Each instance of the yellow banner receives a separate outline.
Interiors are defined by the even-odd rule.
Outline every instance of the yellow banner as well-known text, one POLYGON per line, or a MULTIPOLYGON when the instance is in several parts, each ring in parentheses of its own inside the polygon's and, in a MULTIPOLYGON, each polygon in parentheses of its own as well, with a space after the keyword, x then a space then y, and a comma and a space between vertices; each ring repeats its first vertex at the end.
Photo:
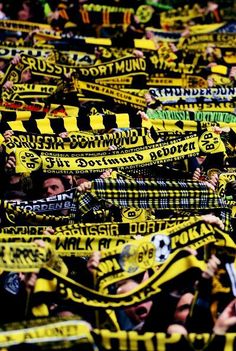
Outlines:
MULTIPOLYGON (((16 167, 15 169, 17 173, 23 173, 37 170, 41 167, 44 172, 62 173, 69 172, 74 174, 84 172, 99 170, 101 171, 111 167, 123 169, 127 167, 138 167, 154 163, 161 163, 181 158, 193 156, 198 154, 200 150, 197 136, 193 136, 185 139, 186 140, 176 140, 168 144, 165 143, 155 144, 144 147, 134 149, 130 149, 125 153, 118 151, 109 151, 103 155, 97 156, 93 154, 87 156, 74 153, 67 154, 48 152, 41 152, 39 157, 37 153, 30 150, 15 150, 16 162, 16 167)), ((209 142, 209 140, 203 140, 203 144, 205 151, 208 147, 212 152, 214 148, 214 143, 209 142)))

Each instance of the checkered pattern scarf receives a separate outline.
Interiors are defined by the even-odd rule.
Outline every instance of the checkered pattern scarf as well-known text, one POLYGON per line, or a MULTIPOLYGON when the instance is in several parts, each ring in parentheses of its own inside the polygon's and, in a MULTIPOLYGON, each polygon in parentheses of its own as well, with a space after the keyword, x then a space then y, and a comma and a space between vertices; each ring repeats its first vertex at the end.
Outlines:
POLYGON ((92 183, 92 187, 91 194, 99 199, 103 199, 119 207, 130 207, 145 208, 168 209, 172 210, 181 209, 204 209, 221 208, 226 206, 224 200, 216 193, 207 187, 204 183, 191 181, 151 180, 104 179, 95 179, 92 183))

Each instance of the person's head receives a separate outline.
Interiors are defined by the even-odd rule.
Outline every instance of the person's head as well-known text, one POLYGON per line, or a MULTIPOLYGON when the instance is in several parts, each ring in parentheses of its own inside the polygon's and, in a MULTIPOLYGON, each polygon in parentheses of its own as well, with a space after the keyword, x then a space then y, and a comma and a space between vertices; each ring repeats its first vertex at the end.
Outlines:
POLYGON ((192 302, 194 297, 193 293, 189 292, 186 292, 180 297, 178 303, 177 303, 174 315, 174 319, 176 322, 180 322, 184 324, 189 314, 192 302))
POLYGON ((30 81, 32 79, 32 75, 30 69, 26 68, 28 69, 23 70, 21 73, 21 83, 25 83, 30 81))
POLYGON ((52 196, 57 195, 71 188, 70 181, 63 176, 61 175, 56 175, 50 174, 52 175, 48 175, 43 178, 41 188, 42 197, 48 197, 52 196))
POLYGON ((27 200, 27 194, 25 192, 21 191, 13 190, 9 190, 11 191, 6 191, 4 194, 4 200, 5 200, 14 201, 12 202, 18 201, 27 200))
POLYGON ((145 30, 145 38, 148 39, 154 39, 154 37, 155 37, 153 32, 149 30, 145 30))
POLYGON ((19 8, 19 10, 17 14, 18 20, 26 21, 32 18, 33 15, 32 10, 32 9, 29 2, 28 1, 24 1, 22 4, 21 8, 19 8))
POLYGON ((18 1, 11 4, 8 9, 8 13, 11 19, 22 21, 24 21, 41 22, 44 18, 44 11, 40 1, 36 0, 18 0, 18 1))
MULTIPOLYGON (((153 304, 153 302, 149 300, 141 303, 137 305, 134 305, 127 307, 124 309, 127 315, 134 324, 136 325, 140 323, 145 321, 149 314, 153 304)), ((131 291, 137 288, 139 285, 141 283, 148 279, 149 275, 147 270, 144 274, 142 274, 141 280, 139 279, 133 280, 135 279, 128 279, 117 283, 117 291, 116 289, 117 294, 123 294, 131 291)))
POLYGON ((7 59, 1 58, 0 61, 0 71, 4 71, 7 67, 8 66, 8 62, 7 59))

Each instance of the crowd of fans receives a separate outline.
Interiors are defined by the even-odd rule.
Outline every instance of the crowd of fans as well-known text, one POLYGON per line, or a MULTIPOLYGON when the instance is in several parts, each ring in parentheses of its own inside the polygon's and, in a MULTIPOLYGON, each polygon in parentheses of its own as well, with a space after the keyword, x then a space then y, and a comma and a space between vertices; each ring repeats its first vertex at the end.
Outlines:
MULTIPOLYGON (((56 51, 84 51, 75 40, 88 37, 117 39, 120 44, 116 51, 124 49, 130 57, 144 58, 147 62, 147 75, 152 76, 152 55, 156 54, 165 62, 185 62, 186 52, 178 46, 179 41, 203 33, 195 27, 204 28, 203 34, 223 32, 235 36, 236 23, 233 19, 236 12, 234 1, 199 1, 195 3, 183 1, 113 1, 93 2, 93 4, 106 7, 134 9, 130 22, 125 25, 117 24, 105 25, 96 20, 96 10, 91 17, 90 23, 83 23, 78 15, 85 5, 91 5, 91 1, 83 0, 72 1, 42 0, 6 0, 0 2, 1 47, 21 47, 16 43, 23 39, 24 47, 37 47, 40 43, 35 40, 41 29, 34 29, 30 32, 12 29, 10 25, 7 29, 3 29, 3 21, 41 24, 50 25, 48 32, 60 34, 62 39, 43 39, 42 45, 56 51), (155 50, 121 46, 136 39, 145 39, 153 43, 155 50), (175 11, 176 21, 164 22, 162 14, 169 11, 170 15, 175 11), (187 19, 185 15, 189 10, 195 11, 196 15, 187 19), (150 16, 150 20, 142 22, 146 10, 150 16), (216 29, 210 29, 214 24, 216 29)), ((117 330, 149 332, 179 333, 186 336, 190 333, 206 333, 218 335, 235 332, 236 318, 235 281, 231 286, 229 277, 225 271, 225 264, 234 262, 234 256, 201 245, 197 250, 187 247, 183 249, 191 255, 206 261, 206 267, 197 278, 193 276, 187 276, 183 284, 176 284, 147 300, 125 307, 114 309, 117 330), (216 278, 224 271, 222 290, 213 301, 216 278)), ((7 153, 6 146, 18 131, 11 130, 6 122, 11 119, 12 110, 3 110, 0 131, 2 136, 1 155, 1 201, 17 207, 22 201, 39 200, 58 195, 72 189, 76 189, 77 193, 82 195, 90 192, 94 179, 115 179, 119 178, 137 180, 179 180, 202 184, 213 193, 218 194, 220 173, 227 173, 228 166, 234 175, 235 130, 234 123, 223 126, 214 122, 207 128, 227 142, 226 152, 230 154, 214 153, 202 154, 158 165, 153 164, 138 170, 134 168, 123 171, 113 167, 102 171, 81 173, 65 172, 66 174, 46 173, 41 170, 30 173, 17 173, 15 152, 7 153)), ((95 98, 84 99, 75 94, 59 90, 45 98, 31 97, 17 99, 28 103, 63 104, 81 108, 78 113, 89 118, 95 112, 99 118, 107 111, 111 114, 127 113, 136 121, 153 121, 149 114, 150 110, 162 111, 170 99, 159 101, 150 92, 151 83, 144 82, 142 76, 136 79, 134 87, 128 87, 131 93, 134 88, 146 102, 145 108, 141 109, 109 99, 100 100, 95 98)), ((11 271, 3 269, 0 278, 1 309, 0 318, 2 324, 37 319, 33 312, 34 302, 34 291, 40 272, 25 272, 11 271)), ((203 78, 207 88, 236 88, 236 62, 235 47, 220 47, 216 43, 207 43, 192 54, 200 57, 196 63, 199 67, 199 76, 203 78), (226 61, 226 54, 231 54, 232 61, 226 61)), ((180 211, 146 208, 140 221, 151 221, 164 218, 200 216, 203 222, 227 231, 233 241, 235 227, 232 201, 235 201, 235 177, 227 185, 223 197, 231 200, 229 224, 217 209, 210 209, 199 208, 194 211, 180 211)), ((23 50, 10 58, 2 57, 0 47, 0 62, 2 82, 2 105, 4 105, 4 94, 12 91, 15 84, 50 84, 59 86, 62 80, 65 88, 73 84, 73 74, 57 78, 39 75, 29 69, 22 71, 18 83, 10 78, 5 79, 9 67, 20 67, 23 50)), ((114 323, 108 324, 106 312, 81 303, 72 304, 65 300, 56 298, 49 304, 47 317, 62 317, 79 316, 89 324, 91 329, 103 329, 102 319, 106 319, 106 328, 114 331, 114 323)), ((86 287, 94 289, 94 281, 101 257, 101 251, 95 251, 89 256, 60 257, 65 275, 86 287)), ((100 199, 91 210, 84 214, 78 205, 74 219, 74 224, 87 223, 125 222, 121 208, 100 199)), ((148 269, 138 275, 114 283, 108 290, 111 295, 125 294, 136 289, 153 275, 153 269, 148 269)), ((88 56, 92 57, 92 65, 108 62, 117 58, 112 50, 102 46, 102 41, 100 45, 88 47, 88 56)), ((1 231, 10 226, 33 226, 22 217, 13 224, 5 213, 5 206, 1 206, 1 231)), ((38 222, 37 226, 44 226, 44 233, 41 239, 36 241, 37 245, 44 247, 45 243, 43 236, 54 235, 57 226, 38 222)), ((89 136, 126 131, 132 128, 128 124, 126 128, 114 128, 87 131, 89 136)), ((165 141, 162 131, 145 130, 153 143, 165 141)), ((212 99, 209 103, 219 104, 225 100, 235 106, 235 95, 227 101, 227 96, 212 99)), ((55 216, 68 216, 69 210, 64 209, 45 213, 55 216)), ((159 77, 176 78, 182 77, 168 70, 165 74, 161 69, 159 77)), ((207 103, 207 98, 189 100, 194 105, 188 110, 193 112, 195 103, 207 103)), ((111 152, 123 149, 116 145, 110 145, 107 150, 111 152)), ((66 140, 68 133, 60 130, 57 135, 66 140)), ((235 112, 234 108, 230 112, 233 117, 235 112)), ((202 88, 196 84, 193 88, 202 88)), ((190 89, 193 86, 183 86, 190 89)))

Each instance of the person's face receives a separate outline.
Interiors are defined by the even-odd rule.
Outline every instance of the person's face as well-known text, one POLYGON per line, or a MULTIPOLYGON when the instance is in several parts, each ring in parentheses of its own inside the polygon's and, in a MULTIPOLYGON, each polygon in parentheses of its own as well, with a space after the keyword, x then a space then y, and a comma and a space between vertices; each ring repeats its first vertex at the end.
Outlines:
POLYGON ((214 87, 215 86, 214 79, 213 78, 209 76, 207 79, 207 83, 208 87, 214 87))
POLYGON ((46 179, 43 183, 42 191, 43 193, 43 197, 48 197, 59 194, 65 191, 65 188, 62 182, 59 178, 48 178, 50 179, 46 179))
POLYGON ((0 60, 0 70, 2 70, 6 67, 6 63, 5 60, 0 60))
POLYGON ((32 16, 31 17, 31 12, 30 8, 27 4, 23 3, 22 7, 19 11, 17 15, 18 18, 17 19, 22 21, 26 21, 30 19, 32 16))
POLYGON ((29 69, 24 70, 21 74, 21 82, 23 83, 29 81, 32 77, 31 73, 29 69))
MULTIPOLYGON (((138 324, 144 321, 145 321, 149 314, 152 307, 153 303, 152 301, 148 301, 144 302, 134 306, 126 307, 125 310, 126 313, 133 323, 138 324)), ((129 280, 124 281, 122 285, 119 286, 117 290, 117 294, 123 294, 131 291, 137 288, 139 285, 138 283, 131 279, 127 279, 129 280)), ((145 273, 144 277, 142 281, 144 281, 148 278, 148 274, 145 273)))
POLYGON ((147 30, 145 34, 146 39, 153 39, 154 37, 154 36, 153 32, 152 32, 148 30, 147 30))
POLYGON ((184 293, 180 298, 176 307, 174 318, 176 321, 185 322, 190 310, 194 295, 191 293, 184 293))

